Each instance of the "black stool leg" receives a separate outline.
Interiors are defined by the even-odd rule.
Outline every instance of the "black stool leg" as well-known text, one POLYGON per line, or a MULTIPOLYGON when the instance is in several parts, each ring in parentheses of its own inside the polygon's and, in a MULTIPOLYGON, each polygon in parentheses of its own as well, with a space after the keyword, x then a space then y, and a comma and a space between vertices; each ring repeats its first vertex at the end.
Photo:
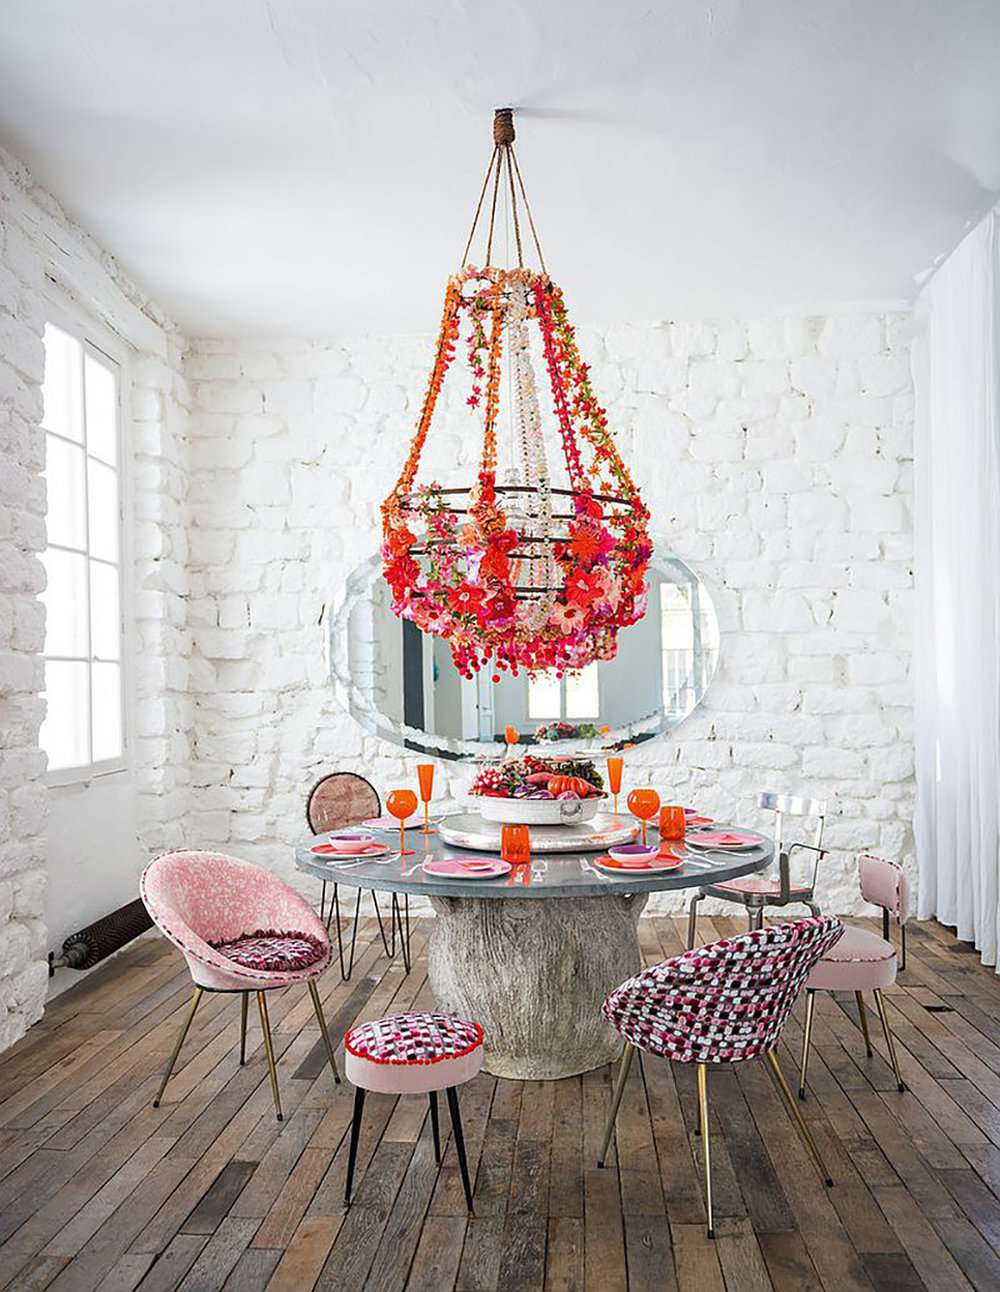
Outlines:
POLYGON ((454 1137, 468 1210, 471 1214, 473 1210, 473 1201, 468 1169, 457 1092, 455 1087, 448 1087, 447 1096, 454 1137))
POLYGON ((435 1160, 436 1164, 440 1165, 441 1161, 439 1120, 438 1114, 437 1091, 432 1091, 429 1096, 431 1121, 435 1160))
POLYGON ((365 1097, 365 1090, 361 1087, 356 1087, 345 1189, 345 1204, 350 1205, 351 1195, 365 1097))

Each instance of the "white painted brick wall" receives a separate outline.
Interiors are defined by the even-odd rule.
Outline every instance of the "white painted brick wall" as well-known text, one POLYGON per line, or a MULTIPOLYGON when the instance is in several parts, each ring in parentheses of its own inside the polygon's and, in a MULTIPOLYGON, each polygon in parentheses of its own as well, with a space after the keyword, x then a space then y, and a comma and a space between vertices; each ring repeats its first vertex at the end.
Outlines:
MULTIPOLYGON (((627 775, 727 819, 753 821, 758 790, 789 788, 828 798, 832 813, 826 837, 836 851, 825 863, 821 891, 829 910, 859 910, 852 857, 858 849, 877 849, 912 863, 911 614, 911 419, 907 315, 622 326, 580 337, 595 383, 652 510, 655 533, 707 580, 724 632, 720 672, 703 705, 671 738, 633 751, 627 775)), ((303 807, 308 786, 328 768, 356 768, 383 788, 413 775, 413 758, 364 734, 334 701, 323 660, 324 616, 341 595, 346 574, 378 544, 378 506, 400 467, 426 380, 430 338, 386 337, 344 342, 194 342, 185 370, 193 389, 189 546, 195 735, 190 840, 225 847, 292 877, 291 845, 303 833, 303 807)), ((428 470, 444 482, 472 478, 479 444, 458 383, 427 443, 428 470)))
MULTIPOLYGON (((180 373, 183 344, 161 312, 134 287, 105 252, 65 216, 53 198, 35 185, 28 169, 0 150, 0 1052, 41 1016, 47 988, 46 954, 52 941, 45 927, 46 815, 45 758, 37 743, 42 714, 44 609, 38 597, 46 576, 38 555, 45 547, 44 435, 41 430, 45 291, 49 282, 133 345, 134 472, 130 484, 136 517, 137 757, 141 825, 133 862, 136 876, 149 852, 181 839, 188 781, 190 706, 187 696, 185 613, 187 582, 184 518, 187 388, 180 373)), ((130 878, 120 894, 122 903, 136 895, 130 878)))

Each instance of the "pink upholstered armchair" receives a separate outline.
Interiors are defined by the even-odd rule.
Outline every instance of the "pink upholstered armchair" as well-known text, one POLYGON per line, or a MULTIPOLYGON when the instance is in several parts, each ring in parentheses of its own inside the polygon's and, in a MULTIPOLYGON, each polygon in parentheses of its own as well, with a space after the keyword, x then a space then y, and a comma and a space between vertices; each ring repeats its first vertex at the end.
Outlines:
POLYGON ((250 991, 256 993, 277 1118, 282 1118, 265 992, 301 981, 308 985, 334 1078, 340 1080, 315 980, 329 967, 332 953, 328 932, 309 904, 289 886, 265 870, 224 854, 181 850, 158 857, 144 871, 140 881, 141 897, 155 924, 183 952, 196 987, 190 1009, 153 1104, 158 1106, 204 991, 241 993, 241 1063, 245 1062, 247 1018, 250 991))

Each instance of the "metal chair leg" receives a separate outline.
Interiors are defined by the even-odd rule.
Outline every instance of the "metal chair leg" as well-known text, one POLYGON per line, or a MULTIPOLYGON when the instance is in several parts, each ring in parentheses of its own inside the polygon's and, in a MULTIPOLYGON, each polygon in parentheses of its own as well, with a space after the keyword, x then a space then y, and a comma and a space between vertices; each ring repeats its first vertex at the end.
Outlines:
POLYGON ((821 909, 818 904, 812 901, 806 903, 813 917, 820 918, 822 914, 821 909))
POLYGON ((873 1056, 873 1050, 870 1035, 867 1016, 867 1011, 862 991, 856 991, 855 995, 859 1014, 860 1022, 865 1044, 866 1054, 869 1058, 873 1056))
POLYGON ((257 997, 265 1049, 276 1116, 276 1120, 283 1121, 283 1114, 281 1109, 276 1066, 269 1024, 268 1013, 264 991, 257 991, 257 997))
POLYGON ((906 1091, 906 1086, 902 1079, 891 1031, 889 1027, 882 991, 876 988, 873 993, 877 1010, 882 1026, 890 1059, 897 1082, 898 1090, 902 1092, 906 1091))
POLYGON ((699 1108, 699 1119, 703 1149, 706 1191, 707 1237, 715 1239, 712 1194, 710 1138, 708 1114, 707 1065, 700 1062, 697 1066, 697 1073, 699 1108))
POLYGON ((189 1012, 177 1040, 161 1082, 158 1092, 153 1102, 153 1107, 159 1107, 164 1091, 189 1030, 199 1003, 204 992, 204 988, 196 985, 193 995, 189 1012))
POLYGON ((900 922, 900 932, 901 950, 899 967, 900 971, 905 971, 906 967, 906 922, 900 922))
POLYGON ((815 990, 807 990, 806 995, 807 999, 806 1016, 803 1038, 803 1043, 798 1094, 800 1099, 804 1100, 806 1096, 806 1085, 815 1003, 815 990))
POLYGON ((455 1143, 467 1206, 469 1213, 473 1213, 473 1198, 467 1162, 457 1092, 456 1087, 450 1087, 446 1090, 455 1143))
POLYGON ((766 1055, 779 1089, 813 1157, 826 1186, 832 1186, 833 1182, 813 1137, 812 1133, 799 1108, 785 1079, 774 1050, 769 1050, 766 1055))
POLYGON ((601 1151, 597 1163, 598 1168, 604 1167, 617 1116, 622 1100, 627 1079, 636 1048, 630 1043, 626 1041, 614 1089, 613 1098, 601 1151))
POLYGON ((695 943, 697 914, 697 906, 704 899, 704 894, 697 890, 690 901, 689 908, 688 934, 687 943, 687 950, 693 949, 695 943))
POLYGON ((361 1087, 356 1087, 351 1132, 345 1189, 345 1205, 350 1205, 352 1187, 356 1163, 359 1137, 366 1091, 361 1087))
POLYGON ((249 998, 249 992, 245 991, 241 993, 241 1027, 240 1050, 240 1066, 245 1065, 249 998))
POLYGON ((441 1162, 440 1135, 437 1096, 437 1091, 431 1091, 429 1095, 430 1112, 435 1161, 438 1166, 441 1162))
POLYGON ((311 979, 308 983, 314 1009, 327 1053, 328 1059, 335 1083, 340 1085, 340 1079, 336 1064, 335 1055, 328 1031, 320 997, 315 980, 311 979))

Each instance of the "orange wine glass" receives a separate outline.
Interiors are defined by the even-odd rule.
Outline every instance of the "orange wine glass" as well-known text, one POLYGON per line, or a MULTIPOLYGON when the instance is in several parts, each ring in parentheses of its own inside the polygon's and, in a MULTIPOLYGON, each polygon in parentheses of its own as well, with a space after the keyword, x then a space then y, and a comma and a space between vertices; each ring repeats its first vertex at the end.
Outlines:
POLYGON ((646 831, 646 824, 658 811, 660 804, 659 794, 654 790, 650 789, 634 789, 628 796, 627 805, 630 812, 642 821, 642 842, 645 846, 647 840, 646 831))
POLYGON ((400 821, 400 856, 410 855, 412 851, 405 848, 405 821, 416 811, 418 802, 416 793, 409 789, 398 789, 390 792, 386 800, 387 811, 400 821))
POLYGON ((685 835, 685 820, 684 807, 677 805, 665 805, 660 808, 659 829, 661 840, 672 841, 683 839, 685 835))
POLYGON ((623 758, 619 756, 609 756, 607 760, 608 782, 614 801, 614 814, 617 819, 619 809, 619 796, 621 789, 623 766, 623 758))
POLYGON ((429 804, 432 796, 434 773, 434 764, 417 764, 417 773, 419 785, 420 797, 424 806, 424 835, 431 834, 429 823, 429 804))

